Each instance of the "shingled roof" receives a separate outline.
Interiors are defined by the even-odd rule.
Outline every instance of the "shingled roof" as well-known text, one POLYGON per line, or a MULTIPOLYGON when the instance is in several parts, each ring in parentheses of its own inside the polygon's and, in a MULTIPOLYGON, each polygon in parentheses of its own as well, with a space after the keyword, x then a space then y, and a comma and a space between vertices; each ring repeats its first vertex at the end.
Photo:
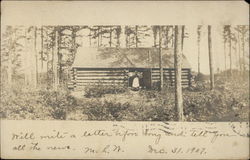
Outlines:
MULTIPOLYGON (((72 67, 91 68, 159 68, 159 49, 155 48, 81 48, 77 53, 73 64, 72 67)), ((163 68, 174 68, 174 61, 173 50, 169 49, 163 49, 162 51, 163 63, 163 68)), ((183 55, 182 67, 185 68, 190 68, 190 65, 185 56, 183 55)))

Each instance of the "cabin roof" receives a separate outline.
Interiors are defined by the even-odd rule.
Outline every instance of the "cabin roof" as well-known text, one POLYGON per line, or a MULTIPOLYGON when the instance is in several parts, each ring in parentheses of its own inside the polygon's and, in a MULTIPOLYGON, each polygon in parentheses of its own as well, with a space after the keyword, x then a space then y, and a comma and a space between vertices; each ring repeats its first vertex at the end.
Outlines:
MULTIPOLYGON (((159 49, 155 48, 81 48, 76 54, 74 62, 72 66, 72 67, 87 68, 159 68, 159 49)), ((174 59, 173 50, 169 49, 162 49, 163 67, 164 68, 174 68, 174 59)), ((190 68, 190 65, 185 56, 183 54, 182 67, 183 68, 190 68)))

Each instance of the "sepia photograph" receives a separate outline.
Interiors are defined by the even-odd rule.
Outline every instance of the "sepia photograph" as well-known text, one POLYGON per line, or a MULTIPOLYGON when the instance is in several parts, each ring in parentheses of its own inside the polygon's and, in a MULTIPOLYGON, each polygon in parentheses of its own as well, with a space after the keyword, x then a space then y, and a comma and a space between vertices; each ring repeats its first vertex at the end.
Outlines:
POLYGON ((20 120, 18 119, 63 120, 141 121, 249 121, 249 109, 249 26, 243 25, 205 26, 165 25, 144 26, 140 25, 84 26, 79 25, 65 26, 5 26, 2 31, 1 74, 2 89, 1 96, 1 118, 20 120))
MULTIPOLYGON (((148 159, 156 158, 165 159, 171 159, 238 158, 249 159, 249 89, 249 22, 217 20, 231 9, 224 6, 224 10, 218 7, 214 7, 218 16, 215 23, 204 22, 205 12, 203 19, 198 16, 201 10, 191 13, 186 20, 178 17, 187 13, 188 9, 175 15, 147 13, 140 6, 150 6, 154 9, 161 8, 165 11, 164 5, 176 5, 176 12, 186 7, 177 2, 159 2, 154 4, 150 2, 138 3, 135 8, 139 8, 134 12, 132 5, 137 2, 80 2, 70 1, 48 2, 39 2, 44 8, 38 6, 35 2, 25 2, 18 6, 13 2, 4 2, 1 26, 1 93, 0 97, 1 139, 1 158, 29 158, 28 153, 31 158, 93 158, 101 159, 105 158, 118 159, 125 158, 127 154, 131 154, 127 158, 148 159), (138 13, 138 18, 124 19, 120 18, 115 24, 115 15, 108 17, 118 11, 120 6, 126 14, 130 15, 128 8, 131 7, 131 13, 138 13), (202 20, 197 23, 186 23, 194 17, 194 13, 202 20), (142 12, 148 18, 146 24, 139 20, 142 12), (157 24, 148 14, 160 16, 157 24), (69 14, 65 10, 67 5, 71 6, 71 12, 76 14, 69 14), (74 18, 79 19, 72 23, 60 23, 74 18), (8 17, 17 19, 16 23, 8 23, 8 17), (87 18, 82 23, 78 23, 81 13, 81 19, 87 18), (54 22, 49 16, 62 20, 54 22), (226 149, 224 155, 222 151, 225 146, 231 146, 226 149), (18 21, 19 15, 23 17, 23 22, 18 21), (22 6, 26 6, 27 11, 21 11, 22 6), (160 146, 169 142, 171 146, 160 146), (173 17, 168 21, 165 15, 173 17), (78 3, 86 6, 77 7, 78 3), (43 153, 48 153, 48 156, 43 157, 43 153), (109 7, 116 9, 108 11, 109 7), (94 10, 100 8, 100 13, 94 10), (100 19, 95 19, 96 13, 100 19), (79 146, 83 141, 85 146, 79 146), (37 14, 39 21, 35 21, 37 14), (86 138, 85 142, 80 138, 86 138), (103 17, 99 14, 105 13, 103 17), (217 152, 216 148, 222 150, 217 152), (223 14, 219 14, 220 9, 223 14), (74 8, 78 11, 73 12, 74 8)), ((191 9, 201 5, 205 8, 204 3, 191 1, 186 3, 191 9)), ((217 3, 209 3, 205 13, 217 3)), ((208 22, 213 22, 213 14, 209 13, 208 22)), ((240 9, 248 5, 244 2, 240 9)))

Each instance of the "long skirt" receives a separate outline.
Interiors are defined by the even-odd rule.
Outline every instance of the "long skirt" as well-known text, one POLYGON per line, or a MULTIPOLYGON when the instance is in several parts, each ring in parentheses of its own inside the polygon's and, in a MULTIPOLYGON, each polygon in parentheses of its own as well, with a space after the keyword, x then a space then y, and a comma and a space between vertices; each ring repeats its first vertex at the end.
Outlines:
POLYGON ((134 88, 138 88, 140 86, 139 83, 139 78, 137 77, 136 76, 133 80, 132 87, 134 88))

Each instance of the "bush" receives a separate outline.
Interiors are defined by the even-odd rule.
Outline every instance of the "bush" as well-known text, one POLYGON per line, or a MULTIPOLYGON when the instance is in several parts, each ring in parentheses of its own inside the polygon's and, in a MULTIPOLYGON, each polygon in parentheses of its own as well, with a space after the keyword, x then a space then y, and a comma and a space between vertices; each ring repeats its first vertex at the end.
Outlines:
POLYGON ((139 120, 144 121, 171 121, 175 120, 176 115, 175 115, 176 113, 173 106, 159 105, 152 105, 154 104, 150 105, 146 108, 145 108, 143 112, 140 112, 140 115, 134 119, 137 120, 139 117, 139 120))
POLYGON ((39 93, 35 91, 32 92, 26 89, 22 89, 24 90, 16 90, 2 91, 1 94, 1 105, 0 114, 1 118, 12 119, 18 120, 21 119, 53 119, 51 118, 50 117, 50 108, 44 107, 41 103, 37 103, 40 98, 41 97, 37 94, 39 93))
MULTIPOLYGON (((88 86, 87 97, 95 97, 93 98, 86 98, 82 97, 77 99, 70 95, 70 93, 62 89, 57 91, 51 90, 33 90, 31 91, 27 88, 19 86, 20 88, 3 90, 1 92, 1 103, 0 114, 1 118, 10 119, 47 119, 45 120, 56 119, 86 120, 129 121, 176 121, 175 95, 172 87, 164 86, 163 91, 147 90, 141 90, 137 92, 127 92, 126 88, 115 86, 88 86), (114 95, 102 96, 106 94, 114 94, 114 95), (125 93, 120 95, 116 95, 118 93, 125 93)), ((189 89, 183 89, 184 115, 187 121, 236 121, 249 120, 249 89, 249 81, 242 79, 241 81, 232 79, 227 81, 218 78, 215 82, 215 88, 212 92, 208 88, 210 83, 199 82, 201 85, 199 89, 199 84, 191 93, 189 89)))
POLYGON ((209 76, 205 75, 201 73, 198 73, 194 80, 197 82, 198 81, 204 82, 205 81, 209 79, 209 76))
POLYGON ((210 88, 209 83, 201 82, 202 81, 198 81, 194 83, 192 83, 194 84, 186 89, 189 91, 194 92, 198 92, 205 91, 209 90, 209 86, 210 88))
POLYGON ((127 88, 123 87, 124 86, 110 85, 105 85, 99 84, 97 85, 90 85, 86 87, 85 86, 84 94, 85 92, 85 97, 90 98, 90 97, 94 97, 98 98, 101 97, 106 94, 114 94, 123 93, 127 91, 127 88))
POLYGON ((39 104, 40 103, 45 106, 50 108, 51 110, 51 115, 54 119, 58 119, 65 120, 68 112, 72 111, 77 105, 76 100, 73 96, 69 95, 69 92, 68 92, 64 90, 55 91, 53 90, 43 90, 45 91, 40 91, 39 94, 41 97, 39 104))
POLYGON ((116 102, 113 100, 109 101, 105 100, 103 103, 101 100, 94 99, 96 100, 89 101, 89 102, 84 104, 84 114, 88 115, 88 120, 114 120, 118 121, 123 120, 123 116, 125 116, 124 111, 126 111, 130 106, 130 104, 128 103, 124 103, 116 102))
POLYGON ((77 105, 75 98, 69 95, 69 93, 63 90, 58 91, 48 90, 35 90, 31 91, 27 88, 17 89, 2 91, 1 94, 1 105, 0 114, 1 118, 12 119, 66 119, 67 112, 71 111, 77 105))
POLYGON ((245 114, 244 112, 240 113, 240 109, 247 110, 247 104, 243 102, 248 102, 248 100, 246 96, 239 95, 237 92, 230 91, 226 91, 226 94, 221 91, 215 89, 214 91, 196 92, 191 93, 193 94, 187 93, 184 94, 184 114, 188 121, 236 121, 245 119, 246 121, 248 118, 248 113, 245 114))

